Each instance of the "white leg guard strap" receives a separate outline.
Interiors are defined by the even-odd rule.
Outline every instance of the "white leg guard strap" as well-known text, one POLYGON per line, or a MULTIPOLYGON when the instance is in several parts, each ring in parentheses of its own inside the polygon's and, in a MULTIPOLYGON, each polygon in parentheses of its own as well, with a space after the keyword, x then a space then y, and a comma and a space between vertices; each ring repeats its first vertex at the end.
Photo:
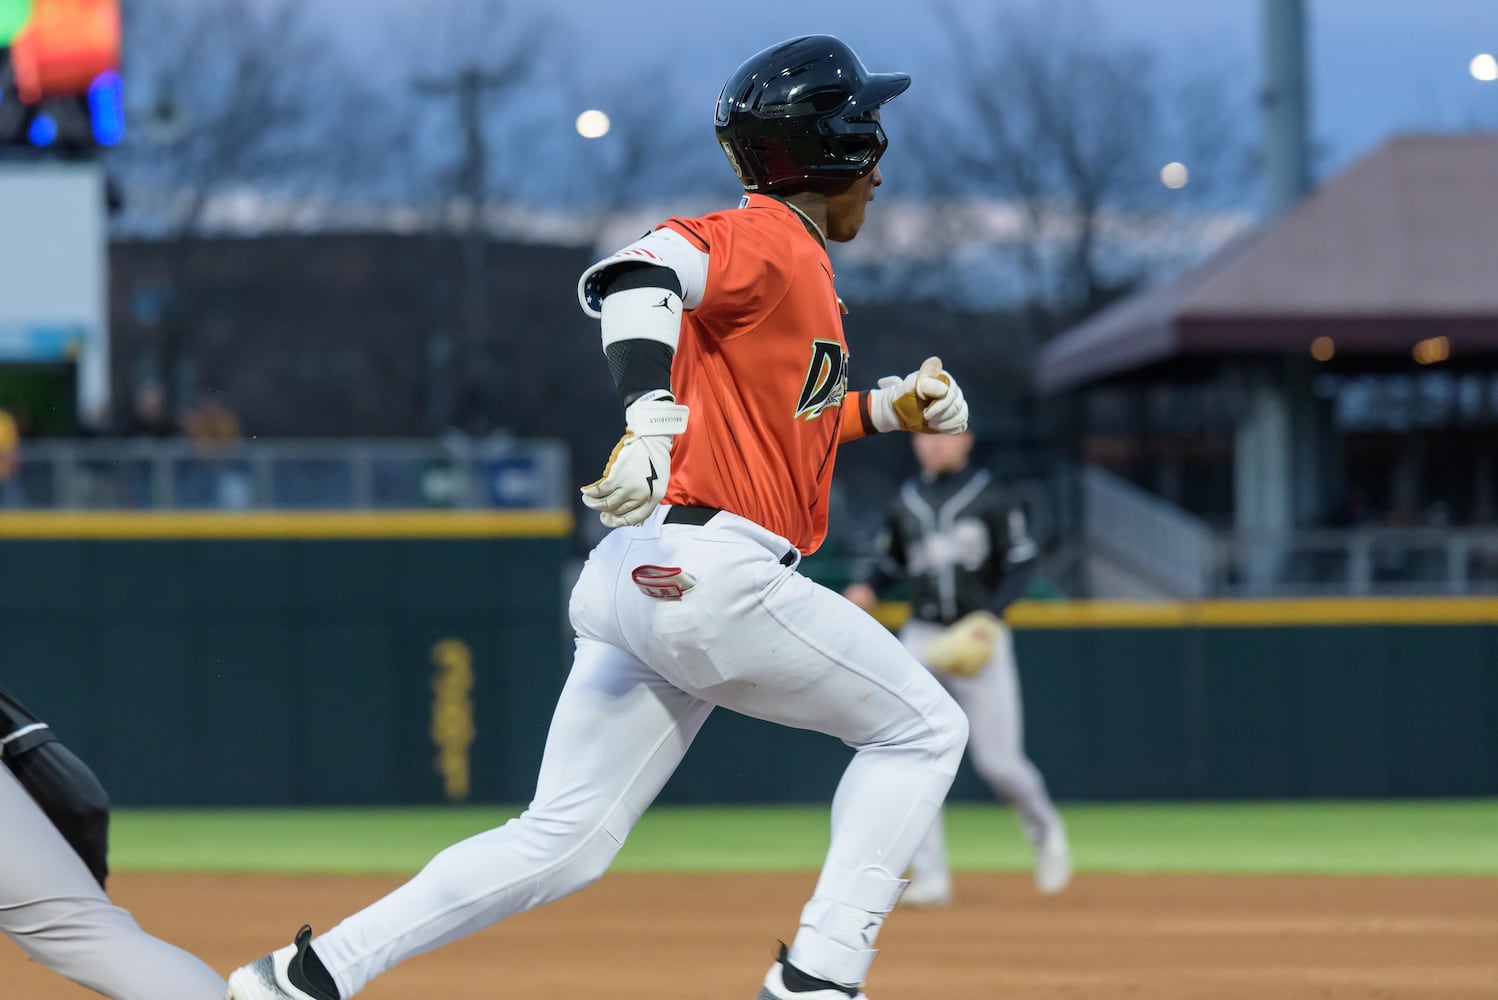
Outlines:
POLYGON ((886 915, 894 909, 907 884, 907 880, 894 877, 879 869, 856 872, 831 868, 822 872, 812 897, 847 905, 869 913, 886 915))
POLYGON ((848 987, 862 987, 877 953, 876 949, 852 948, 813 933, 803 925, 789 951, 788 959, 791 965, 808 975, 848 987))
POLYGON ((872 869, 861 873, 842 870, 824 870, 812 899, 803 910, 800 928, 789 953, 790 963, 807 974, 846 986, 862 986, 877 951, 872 947, 885 918, 897 903, 907 883, 882 871, 872 869))

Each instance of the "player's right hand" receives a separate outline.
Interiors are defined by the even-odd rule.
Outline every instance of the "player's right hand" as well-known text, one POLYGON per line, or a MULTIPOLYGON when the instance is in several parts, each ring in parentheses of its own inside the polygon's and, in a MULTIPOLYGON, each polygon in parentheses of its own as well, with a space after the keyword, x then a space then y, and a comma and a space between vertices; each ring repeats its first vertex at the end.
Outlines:
POLYGON ((845 598, 865 612, 872 613, 877 603, 877 593, 868 583, 856 582, 847 586, 843 592, 845 598))
POLYGON ((968 409, 963 393, 951 375, 943 369, 940 358, 930 356, 918 370, 904 377, 888 376, 879 380, 878 387, 870 393, 870 416, 877 430, 883 432, 902 430, 919 433, 959 433, 967 429, 968 409))
POLYGON ((648 518, 665 494, 670 472, 670 454, 674 435, 685 430, 689 409, 676 403, 668 393, 644 396, 626 409, 627 430, 612 451, 600 478, 581 489, 584 505, 599 513, 601 522, 609 528, 640 524, 648 518))

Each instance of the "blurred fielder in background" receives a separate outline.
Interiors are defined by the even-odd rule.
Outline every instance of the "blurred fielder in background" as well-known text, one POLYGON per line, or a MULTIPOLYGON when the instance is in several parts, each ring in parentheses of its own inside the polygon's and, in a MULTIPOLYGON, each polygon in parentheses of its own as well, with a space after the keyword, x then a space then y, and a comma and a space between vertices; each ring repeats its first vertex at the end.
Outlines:
MULTIPOLYGON (((1035 852, 1036 885, 1043 894, 1064 890, 1071 876, 1071 860, 1065 829, 1038 770, 1024 753, 1021 698, 1010 631, 1001 619, 1006 608, 1023 594, 1032 575, 1038 550, 1028 533, 1023 510, 1005 502, 988 472, 969 465, 973 439, 971 432, 947 436, 916 436, 911 441, 922 472, 902 485, 876 545, 879 554, 866 579, 848 586, 844 595, 866 611, 874 608, 879 592, 901 576, 909 579, 911 617, 899 635, 906 648, 934 673, 968 715, 972 764, 997 796, 1013 805, 1035 852)), ((952 885, 940 815, 913 858, 905 904, 942 907, 952 900, 952 885)))
POLYGON ((0 931, 17 943, 31 958, 76 982, 115 1000, 211 1000, 225 990, 224 980, 195 957, 144 932, 128 912, 113 904, 105 893, 109 808, 107 796, 92 771, 56 739, 51 729, 0 690, 0 754, 6 766, 0 768, 0 820, 3 824, 3 848, 0 852, 0 931))
POLYGON ((574 663, 553 715, 534 799, 520 818, 447 849, 406 885, 313 940, 305 927, 291 944, 231 974, 234 1000, 346 1000, 395 963, 585 887, 603 874, 635 824, 679 764, 713 707, 836 737, 856 750, 833 799, 829 853, 795 935, 765 975, 758 1000, 843 1000, 861 997, 880 929, 904 888, 903 872, 940 808, 966 744, 966 720, 955 702, 886 629, 796 568, 826 537, 830 487, 838 444, 879 432, 958 433, 968 426, 964 395, 936 357, 867 391, 848 391, 848 351, 826 243, 853 240, 883 178, 877 164, 887 145, 879 110, 911 83, 904 74, 869 74, 849 46, 830 36, 810 36, 766 49, 741 66, 723 87, 716 111, 717 137, 746 191, 737 208, 691 219, 675 218, 584 272, 579 291, 584 311, 600 318, 604 353, 621 398, 627 430, 582 498, 613 531, 593 550, 571 595, 570 617, 577 635, 574 663))

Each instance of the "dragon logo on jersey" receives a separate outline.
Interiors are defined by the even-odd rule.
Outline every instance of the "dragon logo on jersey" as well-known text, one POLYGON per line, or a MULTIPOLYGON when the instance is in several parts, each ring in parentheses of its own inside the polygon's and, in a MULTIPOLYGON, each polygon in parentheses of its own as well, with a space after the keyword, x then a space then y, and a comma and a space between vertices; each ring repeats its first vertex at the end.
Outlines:
POLYGON ((813 420, 819 417, 824 410, 830 407, 840 407, 846 394, 848 378, 848 354, 839 341, 817 339, 813 341, 812 356, 794 415, 797 419, 813 420))

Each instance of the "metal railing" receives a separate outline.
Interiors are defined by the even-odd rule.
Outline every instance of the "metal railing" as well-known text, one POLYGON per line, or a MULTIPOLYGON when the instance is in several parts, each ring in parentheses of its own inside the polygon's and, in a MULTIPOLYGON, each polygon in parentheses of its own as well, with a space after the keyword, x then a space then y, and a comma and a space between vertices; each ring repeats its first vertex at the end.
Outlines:
POLYGON ((564 441, 497 437, 479 440, 455 439, 288 439, 223 443, 173 439, 108 439, 26 442, 18 472, 0 485, 0 508, 102 510, 137 509, 398 509, 421 508, 559 508, 570 504, 569 457, 564 441))
MULTIPOLYGON (((566 444, 558 440, 496 437, 483 439, 287 439, 204 444, 186 439, 105 439, 25 442, 18 472, 0 483, 0 517, 6 509, 128 510, 133 509, 220 510, 277 509, 566 508, 574 492, 566 444)), ((1079 553, 1099 552, 1182 599, 1213 597, 1459 594, 1498 594, 1498 528, 1360 528, 1257 535, 1211 530, 1202 520, 1100 468, 1084 467, 1074 481, 1080 486, 1081 532, 1066 532, 1079 553)))
POLYGON ((1108 555, 1178 597, 1191 599, 1207 596, 1214 553, 1214 539, 1206 522, 1096 466, 1084 466, 1081 472, 1082 531, 1086 546, 1108 555))
POLYGON ((1300 531, 1275 535, 1254 536, 1226 531, 1216 536, 1208 593, 1219 596, 1454 595, 1498 593, 1498 528, 1448 529, 1426 528, 1362 528, 1300 531))
POLYGON ((1498 528, 1368 527, 1293 531, 1263 534, 1214 530, 1204 521, 1102 469, 1086 465, 1078 478, 1082 511, 1081 549, 1104 556, 1141 579, 1179 598, 1441 595, 1498 594, 1498 528))

